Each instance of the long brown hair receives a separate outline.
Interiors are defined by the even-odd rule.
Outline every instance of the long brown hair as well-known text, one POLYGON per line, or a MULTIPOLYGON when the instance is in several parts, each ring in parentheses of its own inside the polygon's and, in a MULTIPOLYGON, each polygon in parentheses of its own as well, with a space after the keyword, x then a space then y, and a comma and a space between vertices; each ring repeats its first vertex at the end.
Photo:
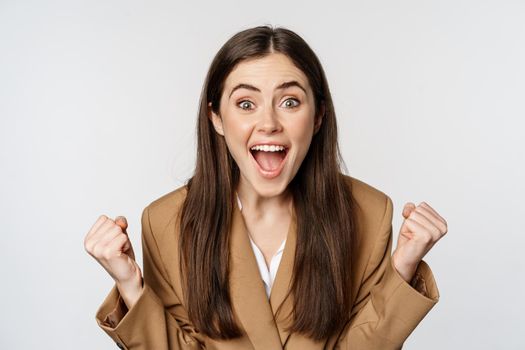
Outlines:
POLYGON ((235 192, 239 177, 239 169, 229 152, 224 138, 216 132, 209 118, 208 102, 215 113, 219 114, 220 100, 227 76, 239 62, 251 58, 259 58, 274 52, 285 54, 305 74, 314 93, 316 117, 324 110, 321 127, 313 137, 309 150, 290 186, 297 219, 297 241, 290 292, 294 299, 293 322, 287 331, 301 333, 315 340, 326 339, 338 331, 348 320, 352 308, 351 283, 352 269, 351 262, 356 225, 354 213, 354 202, 349 185, 341 171, 345 167, 338 147, 336 117, 326 77, 319 60, 307 43, 293 31, 281 27, 259 26, 238 32, 226 42, 214 57, 205 80, 201 94, 197 126, 198 145, 195 172, 187 182, 187 195, 180 214, 180 240, 181 276, 183 276, 184 300, 190 320, 200 332, 213 339, 231 339, 243 335, 233 315, 228 283, 230 246, 229 229, 234 208, 235 192))

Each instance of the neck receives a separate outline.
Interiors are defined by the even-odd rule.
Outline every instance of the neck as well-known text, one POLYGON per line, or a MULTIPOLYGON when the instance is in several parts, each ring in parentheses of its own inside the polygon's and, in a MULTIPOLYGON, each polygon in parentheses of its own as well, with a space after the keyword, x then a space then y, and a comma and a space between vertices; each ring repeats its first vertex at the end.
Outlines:
POLYGON ((250 217, 255 218, 262 219, 266 217, 274 217, 284 213, 290 214, 293 203, 291 192, 287 189, 281 193, 274 196, 263 196, 256 192, 254 188, 249 184, 241 180, 239 183, 237 191, 242 207, 242 211, 244 214, 249 213, 250 217))

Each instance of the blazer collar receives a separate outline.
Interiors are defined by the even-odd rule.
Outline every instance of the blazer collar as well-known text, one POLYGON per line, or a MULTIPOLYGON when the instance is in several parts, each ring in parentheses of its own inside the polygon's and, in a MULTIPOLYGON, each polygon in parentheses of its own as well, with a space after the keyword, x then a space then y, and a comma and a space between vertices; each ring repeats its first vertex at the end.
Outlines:
POLYGON ((283 329, 291 324, 291 313, 293 305, 293 296, 291 295, 284 300, 290 286, 296 245, 296 217, 295 212, 292 208, 292 216, 282 257, 272 287, 269 301, 267 296, 254 253, 250 243, 247 228, 243 217, 238 205, 234 205, 234 209, 232 221, 230 251, 230 274, 229 285, 233 307, 255 349, 282 349, 291 335, 283 329), (280 305, 282 310, 276 313, 280 305), (285 317, 290 314, 290 319, 285 317))

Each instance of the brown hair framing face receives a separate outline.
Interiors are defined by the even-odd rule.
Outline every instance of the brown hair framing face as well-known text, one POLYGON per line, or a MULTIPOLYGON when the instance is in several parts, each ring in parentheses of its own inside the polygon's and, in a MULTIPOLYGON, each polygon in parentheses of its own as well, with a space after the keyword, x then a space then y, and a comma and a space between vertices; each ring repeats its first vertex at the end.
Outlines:
POLYGON ((337 142, 337 128, 334 107, 325 74, 318 58, 305 41, 293 31, 281 27, 259 26, 238 32, 226 42, 213 59, 203 86, 198 114, 197 131, 198 144, 195 172, 187 182, 187 195, 180 214, 180 252, 184 291, 184 300, 190 320, 200 332, 213 339, 231 339, 242 335, 233 315, 228 283, 229 273, 230 238, 229 234, 240 170, 230 154, 223 136, 216 132, 209 118, 208 101, 215 113, 219 114, 220 102, 226 78, 236 65, 246 59, 259 58, 273 52, 285 54, 306 76, 314 94, 316 117, 323 117, 319 131, 314 135, 308 152, 296 175, 289 185, 292 194, 297 221, 297 240, 291 288, 294 302, 293 322, 288 330, 319 340, 327 338, 340 330, 348 320, 351 310, 351 262, 356 225, 354 213, 354 202, 349 185, 344 179, 341 170, 344 166, 337 142))

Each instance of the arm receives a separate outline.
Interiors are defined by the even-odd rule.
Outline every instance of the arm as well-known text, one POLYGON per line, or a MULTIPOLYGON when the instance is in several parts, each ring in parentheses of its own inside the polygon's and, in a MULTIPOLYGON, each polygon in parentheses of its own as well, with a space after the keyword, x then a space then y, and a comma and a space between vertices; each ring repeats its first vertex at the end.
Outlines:
POLYGON ((422 260, 419 264, 410 283, 404 280, 395 267, 391 258, 392 240, 392 219, 393 205, 391 199, 387 196, 385 211, 380 230, 380 234, 371 253, 349 322, 341 334, 336 348, 342 350, 358 349, 375 350, 388 350, 401 349, 404 342, 410 334, 430 310, 438 302, 439 293, 432 273, 428 265, 422 260))
POLYGON ((121 349, 146 350, 170 350, 175 349, 186 350, 203 348, 199 342, 203 340, 187 319, 186 313, 178 298, 166 277, 166 271, 161 259, 157 244, 151 230, 148 207, 146 207, 142 214, 143 281, 143 289, 139 297, 129 311, 116 285, 115 285, 100 307, 96 315, 97 323, 117 344, 121 349))

